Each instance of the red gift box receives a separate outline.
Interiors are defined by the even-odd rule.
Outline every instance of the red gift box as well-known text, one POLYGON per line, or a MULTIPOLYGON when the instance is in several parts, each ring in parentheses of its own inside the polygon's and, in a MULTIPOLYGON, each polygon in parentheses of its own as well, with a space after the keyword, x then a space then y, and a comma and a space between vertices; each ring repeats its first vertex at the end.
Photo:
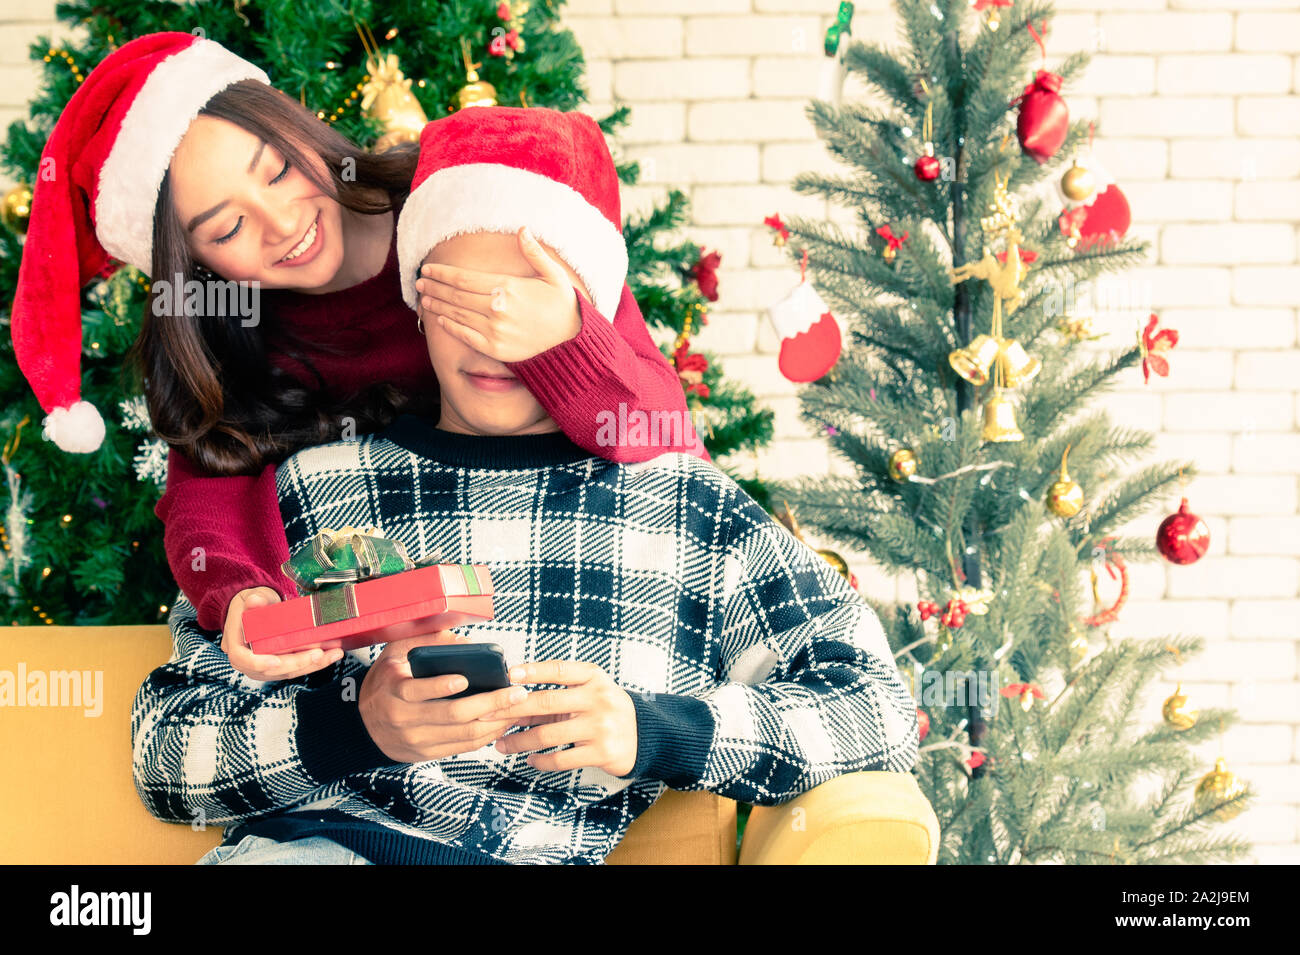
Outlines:
POLYGON ((492 582, 487 565, 439 564, 347 584, 326 593, 315 593, 281 602, 247 609, 242 618, 245 641, 256 654, 289 653, 303 650, 343 648, 344 651, 493 619, 492 582), (347 618, 326 622, 322 610, 323 599, 346 606, 347 618))

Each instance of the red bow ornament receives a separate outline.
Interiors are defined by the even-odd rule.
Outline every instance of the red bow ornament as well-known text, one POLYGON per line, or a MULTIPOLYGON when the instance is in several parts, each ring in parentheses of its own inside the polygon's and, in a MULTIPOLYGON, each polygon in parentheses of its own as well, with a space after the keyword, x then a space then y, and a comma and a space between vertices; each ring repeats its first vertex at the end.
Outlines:
POLYGON ((1152 313, 1145 329, 1140 337, 1144 383, 1149 383, 1150 373, 1153 372, 1162 377, 1167 377, 1169 373, 1169 364, 1163 353, 1168 351, 1177 344, 1179 335, 1176 330, 1168 328, 1155 332, 1158 321, 1157 315, 1152 313))

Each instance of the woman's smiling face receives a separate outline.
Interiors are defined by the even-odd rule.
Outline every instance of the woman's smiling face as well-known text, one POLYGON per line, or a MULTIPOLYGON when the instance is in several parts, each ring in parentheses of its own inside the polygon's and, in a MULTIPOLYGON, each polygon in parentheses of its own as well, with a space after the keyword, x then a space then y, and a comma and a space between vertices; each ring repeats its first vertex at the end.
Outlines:
POLYGON ((258 281, 263 288, 325 289, 338 274, 344 259, 341 206, 275 148, 257 135, 221 118, 200 115, 193 121, 170 163, 170 187, 173 204, 193 258, 224 278, 239 281, 258 281))

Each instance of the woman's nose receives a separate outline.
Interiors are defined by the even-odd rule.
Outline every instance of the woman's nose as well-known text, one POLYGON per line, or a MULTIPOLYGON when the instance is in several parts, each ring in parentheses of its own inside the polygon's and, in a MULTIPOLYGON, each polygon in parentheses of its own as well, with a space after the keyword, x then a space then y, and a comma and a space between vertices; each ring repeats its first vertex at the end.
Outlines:
POLYGON ((298 237, 301 228, 305 228, 300 221, 300 216, 297 210, 290 205, 282 206, 269 206, 264 207, 263 214, 265 229, 264 237, 268 245, 281 245, 285 242, 298 237))

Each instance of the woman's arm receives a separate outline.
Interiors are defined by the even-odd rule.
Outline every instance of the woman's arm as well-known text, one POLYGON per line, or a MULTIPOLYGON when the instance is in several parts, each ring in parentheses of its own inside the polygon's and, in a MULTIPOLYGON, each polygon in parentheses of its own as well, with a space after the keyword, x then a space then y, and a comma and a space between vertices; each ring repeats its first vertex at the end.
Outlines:
POLYGON ((709 454, 696 433, 686 403, 684 390, 674 368, 654 344, 631 289, 625 284, 613 324, 575 289, 582 326, 577 336, 521 362, 509 364, 560 427, 580 447, 614 462, 644 461, 672 450, 689 453, 711 462, 709 454), (646 414, 645 443, 629 426, 634 411, 646 414))
POLYGON ((264 586, 273 589, 285 600, 298 596, 296 588, 279 568, 289 557, 275 484, 275 464, 268 464, 258 476, 213 477, 202 474, 183 453, 173 448, 168 453, 168 477, 166 490, 155 507, 155 513, 164 524, 164 545, 170 568, 183 593, 196 609, 198 626, 208 630, 221 630, 232 598, 241 590, 264 586))

